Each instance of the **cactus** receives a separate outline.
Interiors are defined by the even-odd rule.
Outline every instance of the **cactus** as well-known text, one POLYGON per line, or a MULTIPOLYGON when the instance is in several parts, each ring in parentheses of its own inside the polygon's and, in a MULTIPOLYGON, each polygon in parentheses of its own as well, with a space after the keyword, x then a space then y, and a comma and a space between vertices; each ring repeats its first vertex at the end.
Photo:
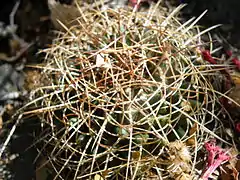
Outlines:
POLYGON ((50 158, 56 172, 56 178, 65 179, 91 179, 98 177, 102 179, 146 179, 155 178, 192 179, 198 176, 195 170, 195 162, 197 151, 202 145, 204 140, 210 136, 218 137, 216 133, 222 130, 215 113, 219 110, 218 96, 212 84, 219 75, 212 65, 202 59, 197 50, 201 45, 200 37, 204 32, 197 32, 195 25, 196 21, 191 20, 182 25, 177 19, 176 15, 182 5, 166 17, 157 11, 158 7, 151 9, 148 13, 131 11, 122 9, 112 10, 89 10, 77 18, 75 25, 70 28, 65 27, 67 33, 61 32, 49 48, 42 51, 46 53, 45 63, 41 70, 49 84, 32 93, 33 101, 37 108, 26 113, 37 114, 42 119, 44 130, 41 139, 44 145, 41 152, 50 158), (191 151, 187 148, 182 148, 190 137, 189 131, 194 125, 198 125, 196 132, 195 150, 191 151), (181 155, 176 155, 178 151, 187 153, 187 160, 183 163, 172 161, 167 161, 175 158, 182 159, 181 155))

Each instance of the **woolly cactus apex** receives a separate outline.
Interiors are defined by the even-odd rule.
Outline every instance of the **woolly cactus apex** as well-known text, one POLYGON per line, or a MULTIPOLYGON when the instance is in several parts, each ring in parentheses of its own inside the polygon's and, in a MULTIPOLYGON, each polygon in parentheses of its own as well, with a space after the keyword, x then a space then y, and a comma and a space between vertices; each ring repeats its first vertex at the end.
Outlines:
MULTIPOLYGON (((209 134, 216 137, 215 130, 223 130, 214 114, 218 109, 217 96, 212 83, 218 70, 212 69, 214 65, 209 65, 196 51, 201 33, 197 35, 193 29, 195 22, 189 21, 183 25, 175 19, 175 15, 182 5, 167 17, 152 11, 148 13, 134 12, 122 9, 116 10, 88 11, 77 18, 77 25, 67 28, 67 33, 59 33, 59 37, 54 40, 52 46, 46 50, 46 59, 43 72, 50 82, 47 86, 40 89, 35 95, 36 100, 32 101, 40 108, 25 113, 37 113, 43 122, 45 130, 42 137, 44 145, 42 152, 50 158, 58 177, 65 179, 86 179, 100 176, 110 179, 130 179, 147 178, 154 176, 159 179, 168 178, 172 175, 170 169, 163 161, 159 161, 160 157, 172 155, 163 150, 170 146, 173 141, 186 141, 189 137, 189 130, 195 122, 199 126, 195 133, 197 138, 196 149, 209 134), (208 129, 213 123, 215 129, 208 129)), ((177 162, 178 169, 177 174, 185 174, 181 177, 189 177, 190 172, 185 170, 191 164, 194 172, 195 165, 191 161, 183 164, 177 162)), ((195 150, 189 157, 188 150, 179 148, 180 152, 188 159, 197 155, 195 150)))

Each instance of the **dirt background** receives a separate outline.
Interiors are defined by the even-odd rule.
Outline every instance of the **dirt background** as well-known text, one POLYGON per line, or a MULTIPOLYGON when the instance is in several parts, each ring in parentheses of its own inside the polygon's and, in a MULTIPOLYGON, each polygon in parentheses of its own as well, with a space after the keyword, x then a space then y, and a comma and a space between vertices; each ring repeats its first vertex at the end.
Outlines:
MULTIPOLYGON (((0 81, 1 85, 0 96, 0 109, 5 107, 11 105, 10 110, 6 111, 2 116, 3 122, 5 123, 4 128, 0 129, 0 144, 3 143, 6 136, 13 124, 7 122, 14 111, 14 107, 19 107, 24 100, 24 97, 19 97, 11 99, 7 99, 1 100, 1 96, 10 91, 6 86, 16 89, 16 91, 22 91, 21 82, 28 69, 25 65, 41 62, 42 56, 36 54, 38 50, 48 46, 51 42, 51 30, 53 27, 50 21, 47 0, 22 0, 15 16, 15 23, 18 25, 17 34, 21 39, 28 43, 32 43, 32 46, 17 59, 13 62, 6 62, 0 54, 0 69, 9 69, 5 72, 9 74, 8 75, 0 73, 0 81), (21 65, 25 66, 21 70, 18 69, 21 65)), ((183 9, 182 14, 183 19, 188 19, 194 16, 199 16, 204 10, 208 10, 207 14, 200 20, 199 24, 206 28, 218 24, 222 24, 222 26, 211 33, 216 34, 224 37, 227 41, 224 42, 223 46, 229 46, 229 44, 236 48, 236 53, 238 53, 238 49, 240 49, 240 13, 239 9, 240 5, 240 0, 165 0, 165 5, 177 6, 181 3, 187 3, 188 5, 183 9)), ((21 123, 11 141, 9 146, 4 154, 3 158, 0 162, 0 179, 29 180, 35 179, 35 158, 38 152, 33 148, 29 148, 34 141, 33 134, 39 128, 39 124, 33 119, 31 119, 31 123, 27 122, 21 123)), ((0 35, 0 53, 8 57, 14 57, 19 50, 19 44, 16 48, 11 42, 12 37, 10 33, 5 36, 0 35)), ((16 0, 0 1, 0 22, 3 22, 3 28, 10 24, 9 17, 16 2, 16 0)), ((61 0, 61 2, 70 3, 70 0, 61 0)))

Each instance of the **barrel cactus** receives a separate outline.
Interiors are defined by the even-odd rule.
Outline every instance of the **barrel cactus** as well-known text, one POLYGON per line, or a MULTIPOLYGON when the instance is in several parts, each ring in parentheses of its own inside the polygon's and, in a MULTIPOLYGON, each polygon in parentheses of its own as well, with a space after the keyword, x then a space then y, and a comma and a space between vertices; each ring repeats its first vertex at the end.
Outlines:
POLYGON ((199 177, 195 167, 197 163, 197 152, 209 136, 220 138, 217 134, 222 131, 220 122, 215 114, 219 109, 218 95, 214 85, 219 76, 213 66, 204 60, 199 52, 199 48, 203 47, 200 37, 204 32, 199 32, 195 25, 196 21, 191 20, 182 25, 175 17, 180 7, 167 16, 161 14, 156 6, 147 13, 132 11, 124 9, 90 10, 77 18, 75 25, 69 28, 63 25, 67 32, 60 32, 58 36, 53 42, 50 48, 43 50, 46 54, 44 65, 41 67, 45 86, 39 88, 32 93, 33 102, 37 108, 24 113, 37 114, 42 120, 44 130, 40 139, 43 143, 42 153, 49 158, 56 172, 56 179, 163 179, 193 179, 199 177))

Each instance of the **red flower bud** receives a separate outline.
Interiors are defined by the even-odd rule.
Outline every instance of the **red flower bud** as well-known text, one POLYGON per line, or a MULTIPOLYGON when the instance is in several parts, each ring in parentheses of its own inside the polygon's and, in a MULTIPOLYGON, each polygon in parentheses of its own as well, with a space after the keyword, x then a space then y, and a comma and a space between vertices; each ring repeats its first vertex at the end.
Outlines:
POLYGON ((207 61, 212 64, 217 64, 217 63, 213 57, 211 55, 209 50, 203 50, 201 51, 203 59, 207 61))
POLYGON ((239 71, 240 69, 240 60, 236 57, 232 59, 233 64, 237 66, 236 67, 239 71))

